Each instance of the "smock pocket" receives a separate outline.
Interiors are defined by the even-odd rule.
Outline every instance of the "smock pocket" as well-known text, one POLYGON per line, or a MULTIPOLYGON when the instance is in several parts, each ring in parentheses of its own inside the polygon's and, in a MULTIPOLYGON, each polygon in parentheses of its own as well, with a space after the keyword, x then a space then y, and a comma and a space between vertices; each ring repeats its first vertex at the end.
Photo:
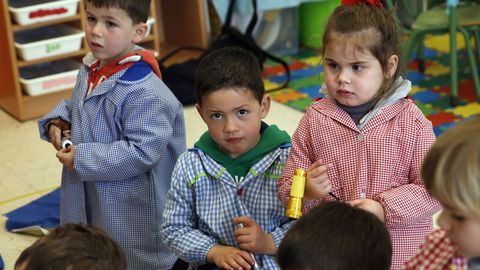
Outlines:
POLYGON ((146 178, 138 178, 113 181, 96 182, 97 189, 99 196, 99 200, 104 199, 106 204, 117 204, 121 203, 126 204, 141 204, 148 203, 150 199, 153 188, 151 185, 151 180, 146 178))

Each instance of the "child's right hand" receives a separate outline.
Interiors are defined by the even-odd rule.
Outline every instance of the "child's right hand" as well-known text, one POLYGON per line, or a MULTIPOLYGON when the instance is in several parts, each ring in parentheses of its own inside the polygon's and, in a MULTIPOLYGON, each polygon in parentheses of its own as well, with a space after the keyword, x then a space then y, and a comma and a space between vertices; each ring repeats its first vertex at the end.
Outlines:
POLYGON ((209 251, 207 255, 208 262, 214 263, 218 267, 222 269, 233 270, 238 270, 251 269, 254 262, 249 252, 231 246, 215 245, 209 251))
POLYGON ((49 134, 50 141, 54 147, 57 151, 61 149, 62 147, 61 143, 62 131, 60 128, 52 124, 50 126, 49 124, 48 136, 49 134))
POLYGON ((307 177, 305 186, 304 199, 309 200, 320 199, 327 195, 332 189, 331 183, 329 179, 327 174, 327 170, 333 166, 332 164, 324 164, 322 160, 318 160, 312 164, 309 168, 307 173, 307 177))
POLYGON ((56 155, 60 162, 68 168, 68 169, 73 170, 74 170, 74 159, 75 145, 71 145, 70 147, 66 148, 62 148, 58 151, 56 155))

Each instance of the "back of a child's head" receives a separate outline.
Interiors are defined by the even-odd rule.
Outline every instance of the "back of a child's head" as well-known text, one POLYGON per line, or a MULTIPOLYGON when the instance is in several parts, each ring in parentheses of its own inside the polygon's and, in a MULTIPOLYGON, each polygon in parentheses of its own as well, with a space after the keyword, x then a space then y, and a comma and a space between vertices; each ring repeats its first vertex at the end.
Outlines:
POLYGON ((391 264, 392 248, 390 237, 388 232, 381 221, 373 214, 364 210, 356 208, 342 202, 325 202, 313 209, 297 221, 288 232, 280 245, 277 254, 277 260, 281 270, 388 270, 391 264))
POLYGON ((480 115, 476 115, 461 122, 455 126, 444 131, 437 139, 427 154, 422 165, 421 173, 428 191, 437 198, 443 204, 466 212, 478 217, 480 217, 480 115))
POLYGON ((148 18, 150 9, 151 0, 87 0, 87 2, 98 8, 118 8, 123 10, 129 15, 132 20, 134 24, 141 22, 146 22, 148 18))
POLYGON ((49 234, 41 238, 31 246, 23 251, 15 263, 15 270, 78 270, 122 270, 126 269, 126 260, 123 252, 116 242, 100 229, 90 225, 72 224, 65 224, 55 229, 49 234))
POLYGON ((243 90, 247 90, 252 92, 257 100, 261 102, 265 91, 262 76, 262 72, 258 60, 253 54, 246 50, 239 47, 226 47, 219 49, 213 50, 202 59, 195 71, 195 80, 196 98, 197 104, 201 105, 203 97, 215 91, 227 89, 243 90))
MULTIPOLYGON (((389 11, 384 8, 363 2, 362 0, 358 0, 358 3, 341 5, 335 9, 328 19, 323 36, 322 56, 325 56, 326 47, 331 46, 338 46, 339 43, 351 45, 360 52, 369 52, 379 61, 385 76, 387 75, 389 59, 392 55, 398 55, 398 65, 394 74, 385 79, 383 84, 379 92, 379 97, 388 96, 395 89, 394 83, 397 78, 402 75, 404 63, 401 47, 401 28, 395 16, 389 11)), ((379 0, 376 0, 380 6, 379 0)))

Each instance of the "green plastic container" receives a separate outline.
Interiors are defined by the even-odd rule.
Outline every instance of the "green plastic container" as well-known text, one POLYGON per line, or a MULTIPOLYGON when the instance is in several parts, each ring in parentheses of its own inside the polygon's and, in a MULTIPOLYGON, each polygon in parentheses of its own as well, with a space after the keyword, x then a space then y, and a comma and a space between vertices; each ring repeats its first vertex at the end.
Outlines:
POLYGON ((322 39, 324 31, 325 26, 328 18, 335 8, 340 5, 341 1, 339 0, 318 0, 320 1, 303 3, 300 6, 299 14, 300 20, 300 43, 306 47, 319 48, 322 46, 322 39))

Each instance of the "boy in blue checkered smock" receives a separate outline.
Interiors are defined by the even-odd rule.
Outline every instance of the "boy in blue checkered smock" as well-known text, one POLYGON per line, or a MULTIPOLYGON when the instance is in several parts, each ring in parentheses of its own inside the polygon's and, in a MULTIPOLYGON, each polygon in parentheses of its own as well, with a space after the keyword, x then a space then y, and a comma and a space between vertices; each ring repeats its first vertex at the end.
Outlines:
POLYGON ((105 231, 119 243, 125 252, 129 270, 152 269, 170 269, 177 259, 162 241, 160 235, 160 228, 166 194, 170 188, 171 176, 177 157, 186 150, 183 111, 181 104, 161 80, 158 65, 152 53, 134 45, 143 39, 147 32, 146 22, 150 8, 150 0, 85 0, 86 22, 86 40, 91 52, 83 60, 71 98, 64 100, 38 122, 41 138, 51 142, 57 150, 57 157, 64 166, 61 187, 61 223, 86 223, 96 225, 105 231), (74 144, 62 149, 61 136, 69 137, 74 144))
POLYGON ((251 53, 239 48, 228 47, 211 52, 203 59, 197 68, 195 75, 195 82, 197 103, 196 107, 208 129, 195 144, 195 148, 189 150, 180 157, 175 167, 172 177, 172 186, 168 194, 164 214, 164 222, 161 229, 163 238, 174 253, 189 265, 189 269, 254 269, 255 265, 264 269, 279 269, 274 257, 277 248, 291 223, 284 215, 285 210, 276 194, 276 182, 281 173, 290 148, 290 136, 275 125, 269 126, 262 121, 269 111, 270 98, 265 95, 260 66, 257 60, 251 53))

